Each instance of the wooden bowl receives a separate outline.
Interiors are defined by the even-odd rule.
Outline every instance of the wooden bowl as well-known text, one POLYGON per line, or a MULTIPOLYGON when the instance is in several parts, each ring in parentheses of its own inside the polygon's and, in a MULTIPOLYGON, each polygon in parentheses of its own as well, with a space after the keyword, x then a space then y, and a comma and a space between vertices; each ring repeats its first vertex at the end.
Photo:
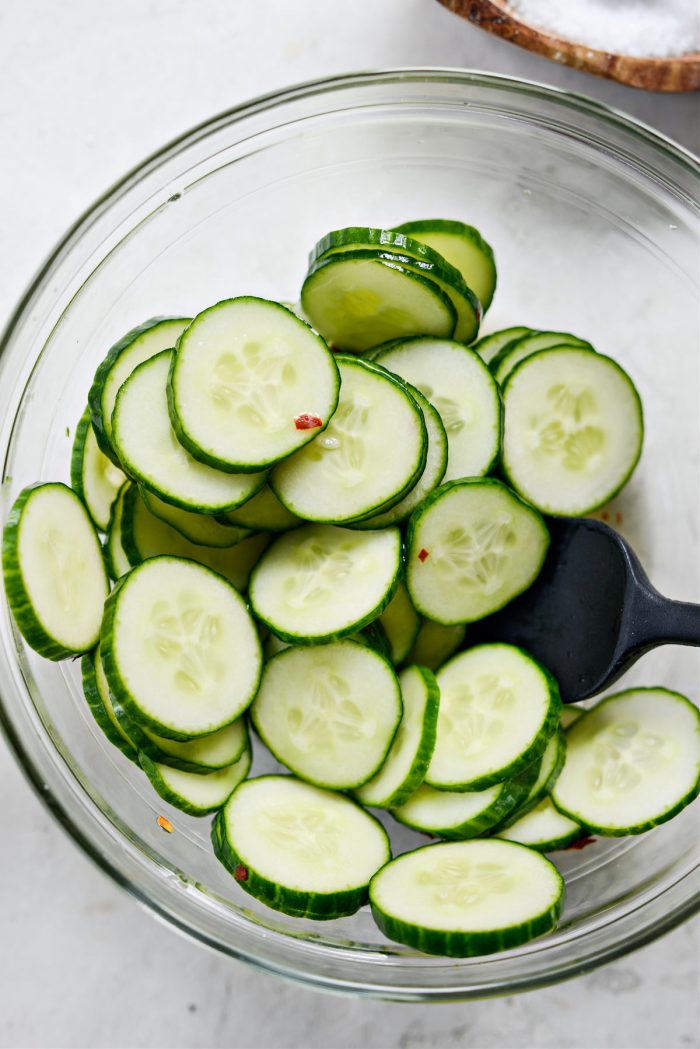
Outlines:
POLYGON ((445 7, 480 27, 526 49, 571 67, 615 80, 630 86, 651 91, 680 92, 700 89, 700 51, 669 58, 655 58, 637 57, 610 53, 552 35, 518 19, 508 8, 507 0, 439 0, 445 7))

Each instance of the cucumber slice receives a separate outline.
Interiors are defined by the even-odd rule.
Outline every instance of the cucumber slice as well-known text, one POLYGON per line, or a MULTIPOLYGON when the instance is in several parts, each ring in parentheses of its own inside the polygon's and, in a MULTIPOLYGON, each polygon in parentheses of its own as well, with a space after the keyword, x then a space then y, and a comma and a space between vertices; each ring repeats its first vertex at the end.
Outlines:
POLYGON ((461 840, 481 836, 497 825, 522 802, 537 775, 539 763, 535 762, 515 779, 499 783, 480 791, 454 792, 439 790, 423 784, 403 805, 393 810, 392 815, 400 822, 422 832, 454 840, 461 840))
POLYGON ((104 701, 104 695, 108 695, 108 691, 101 666, 102 683, 98 683, 97 666, 98 658, 97 651, 83 655, 81 663, 83 691, 90 710, 97 724, 111 744, 118 748, 130 760, 136 762, 138 758, 138 754, 130 739, 126 737, 119 726, 110 715, 112 709, 107 707, 104 701))
POLYGON ((550 852, 565 848, 581 837, 585 832, 581 826, 558 811, 554 806, 549 796, 545 796, 529 811, 506 829, 498 830, 494 836, 516 842, 541 852, 550 852))
POLYGON ((504 644, 488 644, 475 647, 454 657, 436 674, 440 691, 440 706, 435 748, 425 779, 425 784, 444 790, 478 790, 507 779, 512 779, 542 756, 549 740, 558 727, 561 701, 556 683, 549 673, 529 655, 517 647, 504 644))
POLYGON ((493 251, 477 229, 460 221, 440 219, 427 219, 407 222, 397 227, 398 231, 406 234, 436 251, 461 273, 466 282, 478 298, 485 312, 490 306, 496 289, 497 275, 493 251))
POLYGON ((412 603, 419 612, 433 620, 447 625, 478 620, 498 610, 531 585, 542 567, 549 543, 549 534, 540 514, 497 480, 461 480, 443 484, 424 501, 411 518, 407 536, 407 560, 406 583, 412 603))
POLYGON ((246 748, 236 762, 229 767, 204 774, 196 774, 153 762, 143 751, 139 755, 139 762, 157 793, 167 802, 182 811, 193 816, 204 816, 221 808, 239 785, 245 780, 251 765, 251 749, 246 748))
POLYGON ((173 557, 158 557, 147 560, 125 576, 106 602, 101 639, 101 654, 108 683, 116 701, 135 721, 163 736, 181 741, 210 734, 234 721, 253 700, 259 681, 262 661, 258 633, 241 596, 227 581, 202 565, 173 557))
POLYGON ((141 487, 140 494, 145 505, 152 514, 168 524, 188 540, 197 545, 218 548, 225 548, 233 546, 253 534, 251 530, 224 523, 208 514, 196 513, 179 508, 161 500, 158 496, 141 487))
MULTIPOLYGON (((349 635, 348 639, 354 641, 375 651, 388 660, 390 656, 388 643, 383 629, 378 620, 368 624, 357 633, 349 635)), ((264 650, 265 660, 269 661, 274 655, 290 647, 290 642, 285 641, 270 633, 265 643, 264 650)))
POLYGON ((155 317, 131 330, 111 348, 97 370, 88 396, 88 400, 95 437, 102 452, 118 466, 119 462, 112 444, 112 415, 119 389, 136 367, 161 351, 175 346, 180 335, 190 322, 188 318, 155 317))
POLYGON ((533 331, 530 327, 523 326, 516 326, 502 329, 484 336, 474 343, 471 348, 478 352, 484 361, 489 364, 501 349, 533 331))
POLYGON ((436 264, 448 273, 456 285, 464 281, 462 274, 441 255, 426 244, 403 233, 392 230, 368 227, 348 227, 330 232, 320 239, 309 254, 309 265, 310 269, 320 258, 348 251, 354 252, 370 249, 407 256, 413 260, 436 264))
POLYGON ((235 546, 219 549, 193 544, 168 524, 151 514, 145 505, 137 489, 134 485, 125 493, 122 512, 121 538, 123 547, 130 564, 135 566, 152 557, 166 555, 190 559, 208 567, 223 576, 240 591, 245 590, 253 568, 270 542, 270 536, 259 534, 240 539, 235 546))
POLYGON ((451 626, 445 626, 428 619, 422 619, 420 628, 414 644, 407 658, 407 663, 416 663, 434 671, 438 669, 460 646, 463 642, 466 634, 466 628, 462 623, 451 626))
POLYGON ((560 728, 565 731, 586 712, 586 709, 572 704, 563 705, 560 717, 560 728))
POLYGON ((420 617, 413 607, 404 584, 400 582, 393 597, 380 616, 379 621, 388 642, 389 657, 395 665, 402 663, 407 657, 416 640, 420 627, 420 617))
POLYGON ((71 459, 71 486, 83 502, 95 525, 100 531, 105 532, 109 525, 112 507, 120 488, 126 480, 124 473, 100 450, 92 427, 89 408, 86 408, 76 430, 71 459))
POLYGON ((611 836, 638 834, 672 818, 700 793, 700 711, 686 697, 663 688, 638 688, 621 692, 605 699, 575 722, 567 731, 567 753, 564 767, 553 789, 552 800, 560 812, 596 833, 611 836))
POLYGON ((643 415, 641 401, 632 381, 619 365, 609 358, 580 348, 561 347, 537 352, 520 363, 509 376, 503 390, 506 414, 503 451, 503 470, 512 486, 543 512, 554 515, 584 515, 610 500, 628 480, 640 457, 643 439, 643 415))
POLYGON ((94 655, 94 662, 95 680, 98 693, 107 722, 112 730, 108 737, 118 746, 120 742, 126 744, 126 748, 123 752, 134 761, 138 761, 138 749, 135 745, 133 739, 127 733, 115 711, 101 656, 101 646, 98 645, 94 655))
POLYGON ((130 482, 126 482, 119 491, 112 507, 103 550, 105 562, 109 576, 115 581, 131 569, 131 564, 124 550, 122 543, 122 519, 124 499, 127 492, 131 486, 130 482))
POLYGON ((468 347, 450 340, 419 337, 398 343, 379 352, 375 360, 419 389, 440 414, 447 434, 448 458, 444 479, 481 476, 491 470, 500 452, 502 424, 502 403, 497 384, 481 357, 468 347))
POLYGON ((277 759, 303 780, 326 788, 346 790, 356 787, 368 781, 383 764, 399 725, 402 709, 399 683, 388 661, 366 646, 346 639, 321 646, 293 646, 279 653, 266 664, 258 692, 250 712, 258 735, 277 759))
POLYGON ((257 618, 281 639, 291 642, 321 643, 354 633, 378 617, 393 596, 402 567, 400 532, 394 528, 370 532, 358 532, 329 525, 306 525, 278 538, 262 557, 252 574, 249 587, 250 602, 257 618))
POLYGON ((246 718, 242 717, 212 734, 186 741, 177 741, 160 736, 131 719, 123 708, 118 705, 112 709, 122 731, 132 742, 135 748, 154 762, 193 774, 204 774, 233 766, 249 746, 246 718))
POLYGON ((389 938, 427 953, 457 957, 477 956, 515 947, 553 930, 561 913, 564 895, 564 881, 554 865, 537 853, 514 843, 492 840, 432 844, 402 855, 385 866, 371 881, 369 891, 372 914, 379 927, 389 938))
POLYGON ((166 350, 140 365, 120 388, 114 411, 112 439, 119 458, 128 474, 165 501, 184 510, 208 514, 219 513, 243 504, 263 487, 267 476, 265 472, 234 474, 215 469, 198 461, 179 444, 170 422, 167 404, 167 382, 174 351, 166 350))
POLYGON ((170 416, 179 441, 201 462, 225 470, 248 472, 260 470, 291 454, 315 438, 327 425, 337 406, 340 380, 333 356, 321 337, 291 311, 277 303, 249 296, 222 301, 197 315, 180 340, 171 370, 168 388, 170 416))
POLYGON ((439 698, 439 690, 434 675, 424 667, 412 666, 402 671, 399 678, 403 709, 400 725, 384 762, 376 775, 355 791, 356 798, 364 804, 384 808, 390 808, 401 805, 420 787, 429 763, 435 743, 439 698))
POLYGON ((284 507, 279 501, 269 485, 265 485, 256 495, 242 506, 223 515, 221 520, 238 527, 259 531, 282 532, 287 531, 303 523, 299 518, 284 507))
POLYGON ((214 819, 212 833, 214 852, 244 890, 274 909, 295 916, 323 920, 353 914, 367 901, 369 879, 391 856, 388 837, 379 822, 346 797, 304 783, 290 776, 272 775, 249 780, 241 785, 214 819))
POLYGON ((363 253, 344 252, 317 261, 308 272, 301 291, 302 308, 314 326, 334 345, 345 351, 360 353, 387 340, 426 333, 440 337, 451 337, 457 321, 456 311, 449 296, 431 280, 393 262, 363 253))
POLYGON ((364 529, 380 528, 405 521, 423 500, 443 479, 447 465, 447 435, 440 415, 419 390, 409 384, 405 384, 422 412, 428 439, 426 462, 422 473, 413 487, 406 496, 388 510, 357 522, 352 522, 353 527, 364 529))
POLYGON ((552 789, 563 767, 566 754, 566 740, 560 727, 549 740, 542 756, 537 776, 528 791, 514 810, 503 820, 498 829, 505 829, 520 819, 540 802, 552 789))
POLYGON ((29 646, 42 656, 55 661, 86 652, 95 646, 99 636, 103 605, 110 589, 100 543, 92 521, 79 497, 63 483, 36 484, 24 488, 13 505, 4 528, 2 547, 2 561, 4 585, 8 603, 17 627, 29 646))
POLYGON ((502 386, 517 364, 540 350, 567 345, 573 345, 595 353, 594 347, 588 342, 568 333, 544 331, 530 333, 501 349, 491 362, 490 367, 497 382, 502 386))
POLYGON ((337 410, 326 430, 310 444, 276 467, 271 476, 270 484, 283 505, 299 516, 311 521, 344 523, 377 512, 401 499, 415 484, 426 464, 428 437, 422 413, 406 388, 391 374, 367 361, 339 355, 336 359, 341 377, 341 391, 337 410))

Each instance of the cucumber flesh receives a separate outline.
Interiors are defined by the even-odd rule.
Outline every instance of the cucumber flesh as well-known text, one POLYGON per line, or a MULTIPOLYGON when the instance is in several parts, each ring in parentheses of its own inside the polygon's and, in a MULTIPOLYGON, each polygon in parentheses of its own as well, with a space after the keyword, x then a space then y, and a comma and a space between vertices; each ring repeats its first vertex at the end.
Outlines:
POLYGON ((326 427, 336 408, 340 382, 334 359, 322 338, 287 308, 267 300, 249 296, 223 301, 197 315, 180 340, 170 374, 168 390, 170 414, 178 439, 196 459, 223 470, 252 471, 263 469, 298 450, 326 427), (318 426, 301 425, 302 417, 318 419, 318 426))
POLYGON ((567 753, 564 767, 552 791, 552 801, 562 813, 595 833, 614 836, 641 833, 673 817, 700 793, 700 711, 685 697, 662 688, 639 688, 622 692, 605 699, 571 725, 567 732, 567 753))
POLYGON ((556 684, 550 674, 521 649, 505 644, 490 644, 475 647, 454 657, 436 674, 440 691, 440 706, 435 748, 425 779, 427 785, 446 790, 478 790, 504 780, 513 778, 541 757, 550 738, 558 727, 561 702, 556 684))
POLYGON ((478 353, 453 340, 417 337, 388 346, 376 355, 375 361, 418 388, 437 410, 447 431, 448 457, 444 480, 479 476, 489 472, 499 455, 502 425, 502 406, 498 386, 478 353))
POLYGON ((502 386, 517 364, 540 350, 567 345, 575 346, 595 352, 593 346, 587 341, 568 333, 539 331, 530 333, 515 341, 505 346, 491 361, 490 367, 497 382, 502 386))
POLYGON ((312 786, 289 776, 264 776, 243 782, 215 818, 211 832, 215 854, 235 877, 240 887, 272 908, 299 917, 330 919, 354 913, 366 902, 370 877, 391 858, 387 834, 379 823, 351 801, 341 795, 312 786))
POLYGON ((497 275, 493 250, 476 229, 460 221, 439 219, 409 221, 398 227, 399 231, 407 234, 437 252, 461 273, 465 281, 478 298, 485 312, 490 306, 496 289, 497 275))
POLYGON ((251 604, 256 617, 281 639, 292 642, 323 642, 354 633, 379 615, 393 595, 401 569, 401 537, 398 529, 391 528, 373 532, 358 532, 329 525, 306 525, 278 538, 261 558, 250 579, 249 591, 251 604))
POLYGON ((257 494, 240 507, 223 515, 222 521, 240 528, 251 529, 259 531, 281 532, 286 531, 303 523, 300 518, 293 514, 282 505, 269 485, 265 485, 257 494))
POLYGON ((242 717, 214 733, 190 740, 180 741, 166 738, 139 724, 131 718, 120 705, 111 708, 120 728, 136 749, 156 763, 194 774, 205 774, 229 767, 237 762, 249 744, 246 720, 242 717))
POLYGON ((437 670, 460 646, 463 642, 466 634, 466 627, 462 624, 447 626, 423 618, 414 644, 407 658, 407 662, 424 666, 433 671, 437 670))
POLYGON ((346 639, 321 646, 293 646, 273 657, 266 665, 257 695, 251 709, 251 716, 259 736, 277 759, 306 782, 334 789, 350 789, 368 781, 383 764, 399 724, 402 708, 399 683, 388 662, 368 647, 346 639))
POLYGON ((549 796, 545 796, 534 807, 505 829, 498 830, 494 836, 519 843, 541 852, 549 852, 565 848, 581 837, 584 832, 581 826, 558 811, 554 806, 549 796))
POLYGON ((552 930, 560 915, 564 894, 564 881, 554 865, 538 853, 513 843, 492 839, 479 841, 432 844, 400 856, 384 867, 370 882, 370 902, 374 919, 387 937, 430 954, 462 957, 487 954, 517 946, 552 930))
POLYGON ((472 345, 472 349, 476 350, 488 365, 500 351, 506 346, 513 343, 523 336, 530 333, 534 330, 525 326, 514 326, 485 335, 472 345))
POLYGON ((114 411, 112 440, 120 460, 129 475, 139 481, 161 499, 185 510, 211 514, 222 512, 242 504, 254 495, 265 483, 266 473, 226 473, 199 462, 180 445, 171 425, 167 402, 167 381, 175 351, 166 350, 140 365, 125 382, 118 394, 114 411))
POLYGON ((105 532, 109 525, 112 507, 120 488, 126 480, 124 473, 100 450, 92 426, 89 408, 86 409, 77 427, 71 458, 71 486, 84 504, 98 530, 105 532))
POLYGON ((434 748, 436 732, 439 698, 439 690, 434 675, 424 667, 412 666, 402 671, 399 677, 403 709, 400 725, 385 761, 376 775, 355 791, 355 795, 362 804, 384 808, 391 808, 401 805, 410 798, 422 783, 434 748))
POLYGON ((451 300, 434 282, 399 265, 374 257, 355 257, 355 252, 344 252, 318 261, 310 268, 302 288, 301 298, 302 308, 312 323, 329 342, 345 351, 359 353, 391 339, 424 333, 451 338, 458 318, 451 300))
POLYGON ((611 358, 576 347, 560 347, 536 352, 516 366, 504 386, 505 424, 502 466, 510 484, 542 512, 554 515, 583 516, 610 500, 629 478, 641 454, 643 437, 643 414, 638 394, 629 376, 611 358))
POLYGON ((340 356, 336 358, 342 382, 338 407, 326 430, 311 443, 273 470, 270 483, 276 495, 290 511, 309 521, 344 523, 378 511, 402 498, 422 474, 426 463, 428 436, 422 413, 406 388, 387 372, 364 360, 340 356))
POLYGON ((188 318, 156 317, 145 322, 130 331, 112 347, 98 368, 88 396, 88 401, 96 439, 102 452, 118 466, 118 459, 112 443, 112 416, 118 392, 122 385, 139 365, 161 351, 174 347, 180 335, 190 322, 188 318))
POLYGON ((257 689, 261 670, 261 652, 257 631, 240 595, 226 580, 194 562, 171 557, 158 557, 145 561, 126 576, 107 601, 101 635, 101 654, 109 686, 117 702, 135 721, 162 736, 182 740, 207 735, 234 721, 252 701, 257 689))
POLYGON ((497 611, 532 584, 542 567, 549 543, 549 534, 539 513, 499 482, 491 478, 449 482, 438 487, 414 512, 408 528, 406 584, 414 607, 422 614, 446 625, 475 621, 497 611))
POLYGON ((504 829, 517 821, 533 808, 550 792, 563 767, 566 753, 566 741, 563 733, 560 728, 551 736, 542 756, 537 777, 518 805, 514 809, 499 825, 499 829, 504 829))
POLYGON ((168 524, 188 540, 196 545, 223 548, 231 547, 253 534, 252 530, 223 523, 209 514, 197 513, 182 509, 164 501, 143 487, 140 494, 147 508, 152 514, 168 524))
POLYGON ((97 724, 111 744, 116 747, 127 757, 133 761, 137 761, 138 755, 130 740, 126 739, 108 715, 97 680, 96 665, 96 652, 84 654, 81 663, 83 691, 90 710, 97 724))
POLYGON ((103 607, 109 587, 101 546, 93 523, 80 499, 69 487, 59 483, 32 485, 22 491, 12 507, 3 531, 2 562, 5 593, 17 626, 28 645, 45 658, 59 660, 88 651, 96 645, 99 635, 103 607))
POLYGON ((156 791, 164 800, 185 813, 195 816, 204 816, 219 809, 224 805, 235 789, 245 780, 251 765, 251 749, 246 748, 236 762, 228 767, 204 774, 196 774, 153 762, 143 751, 139 755, 139 761, 156 791))
POLYGON ((133 760, 137 760, 137 749, 132 738, 125 730, 114 709, 112 698, 102 662, 100 646, 98 646, 94 654, 94 661, 95 683, 97 691, 110 731, 106 733, 113 743, 118 746, 133 760))
POLYGON ((586 709, 573 704, 563 705, 560 717, 560 725, 562 730, 565 731, 586 712, 586 709))
POLYGON ((126 493, 131 487, 130 482, 126 482, 119 491, 113 504, 103 549, 105 561, 109 575, 115 581, 131 569, 131 564, 122 544, 122 520, 124 500, 126 493))
POLYGON ((380 616, 379 621, 388 641, 390 659, 396 665, 402 663, 407 657, 416 639, 420 626, 420 617, 411 604, 405 585, 400 582, 393 597, 380 616))

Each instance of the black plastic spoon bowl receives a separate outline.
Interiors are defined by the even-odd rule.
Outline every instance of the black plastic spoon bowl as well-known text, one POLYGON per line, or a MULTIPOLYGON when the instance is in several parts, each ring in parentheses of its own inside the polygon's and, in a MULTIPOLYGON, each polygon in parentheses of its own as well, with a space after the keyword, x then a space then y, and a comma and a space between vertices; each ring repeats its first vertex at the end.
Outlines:
POLYGON ((501 641, 519 645, 537 658, 558 680, 564 702, 574 702, 593 695, 612 683, 644 653, 661 644, 700 645, 700 605, 666 599, 654 589, 634 552, 617 532, 594 519, 548 519, 551 544, 543 569, 532 587, 502 610, 468 628, 468 645, 485 641, 501 641))

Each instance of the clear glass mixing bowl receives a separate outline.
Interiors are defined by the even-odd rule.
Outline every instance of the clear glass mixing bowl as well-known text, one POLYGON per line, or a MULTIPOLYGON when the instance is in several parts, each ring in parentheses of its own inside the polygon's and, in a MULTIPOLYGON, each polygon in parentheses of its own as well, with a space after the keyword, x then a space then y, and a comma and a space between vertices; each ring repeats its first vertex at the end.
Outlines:
MULTIPOLYGON (((646 409, 647 439, 642 462, 630 486, 607 512, 633 542, 657 586, 675 597, 697 601, 698 565, 698 165, 682 151, 644 128, 588 100, 517 81, 456 71, 412 70, 338 78, 295 88, 234 109, 189 133, 140 166, 91 208, 61 242, 18 307, 3 338, 0 362, 0 452, 3 464, 2 519, 22 486, 38 479, 68 479, 72 435, 98 360, 124 331, 154 313, 190 314, 223 297, 247 293, 292 300, 298 295, 308 249, 327 229, 356 224, 386 225, 429 215, 460 217, 479 226, 495 248, 500 286, 483 330, 519 323, 575 331, 622 361, 639 385, 646 409)), ((4 728, 21 764, 58 819, 85 851, 140 901, 178 928, 233 956, 316 985, 405 999, 441 999, 512 992, 576 974, 653 939, 688 916, 697 904, 697 805, 652 833, 637 838, 600 841, 584 850, 555 856, 568 881, 567 909, 557 933, 505 954, 463 961, 420 956, 382 938, 366 908, 354 917, 322 924, 289 919, 253 901, 212 857, 208 823, 167 809, 142 775, 102 738, 81 695, 78 662, 53 665, 33 655, 14 632, 4 600, 0 613, 0 694, 4 728), (175 830, 167 835, 155 822, 164 811, 175 830)), ((665 648, 642 659, 626 683, 661 683, 698 697, 698 661, 691 650, 665 648)), ((418 838, 403 830, 393 838, 400 849, 418 838)))

